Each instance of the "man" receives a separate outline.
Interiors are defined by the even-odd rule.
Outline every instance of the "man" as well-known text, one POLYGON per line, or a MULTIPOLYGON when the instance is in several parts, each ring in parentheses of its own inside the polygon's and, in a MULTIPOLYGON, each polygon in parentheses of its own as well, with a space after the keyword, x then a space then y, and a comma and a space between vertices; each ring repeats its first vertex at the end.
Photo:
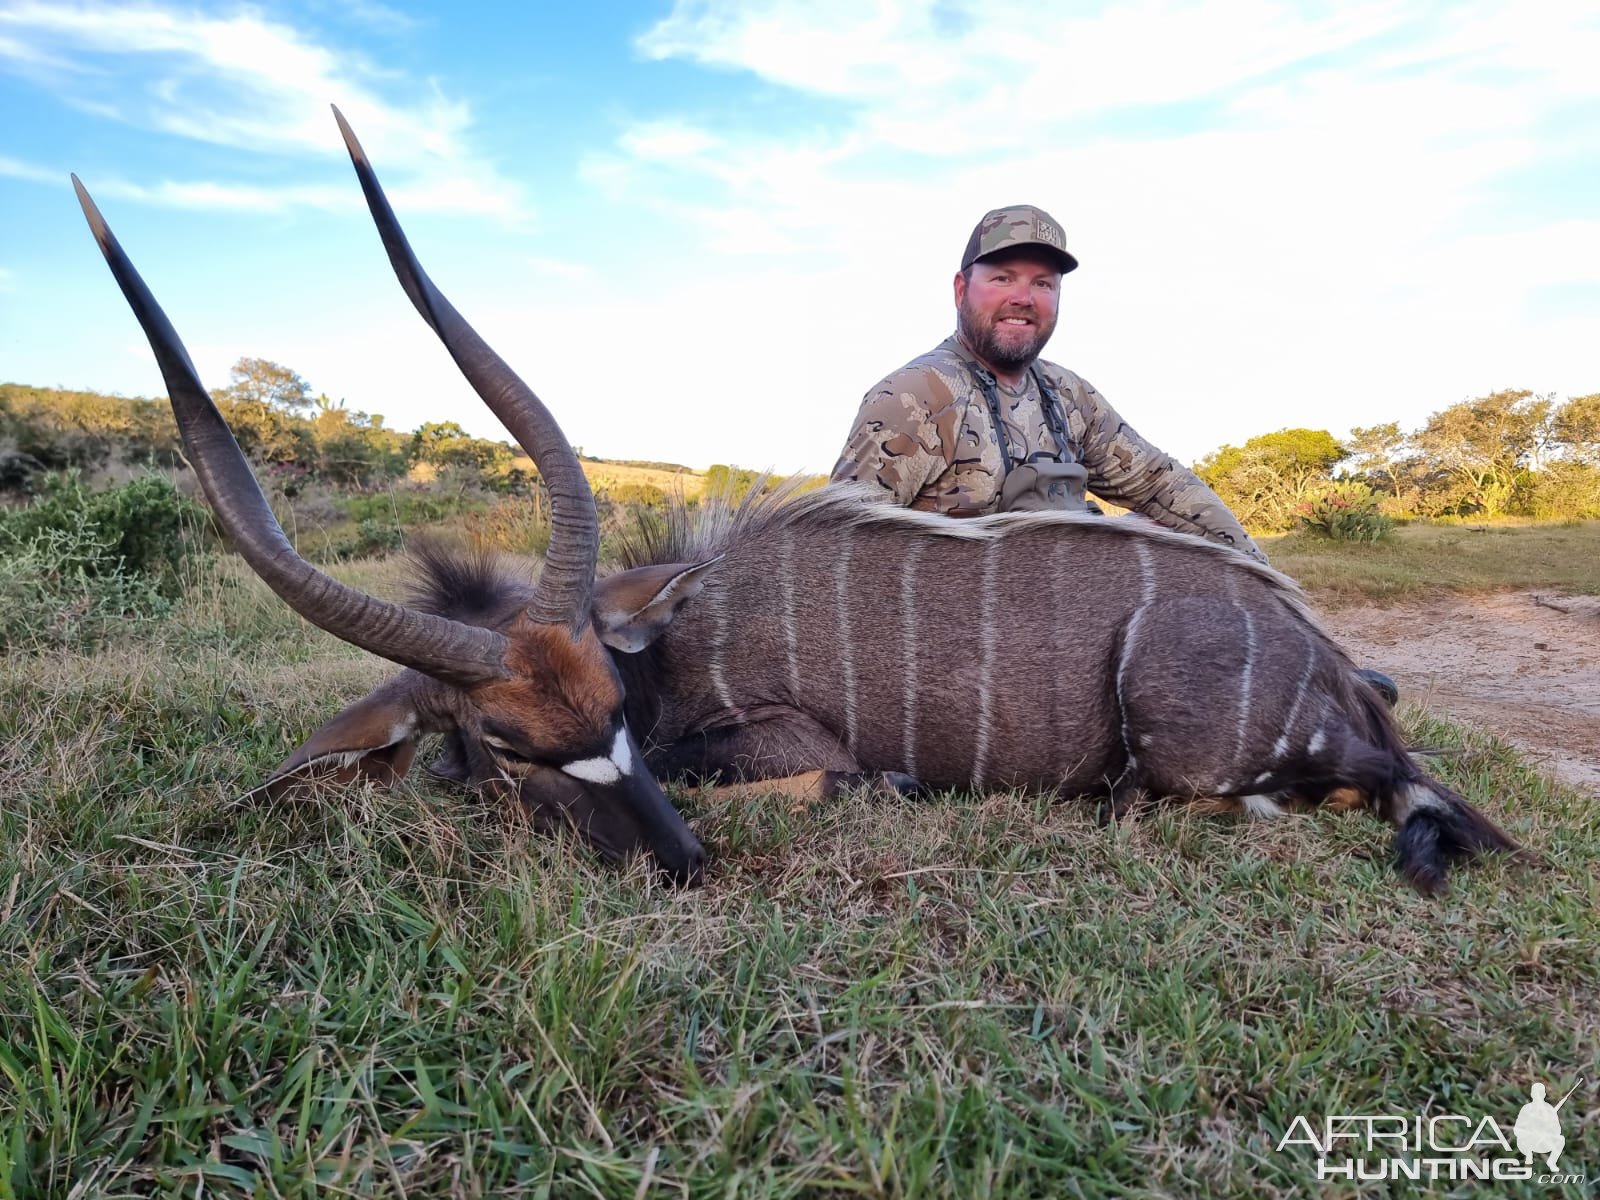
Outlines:
POLYGON ((1265 558, 1220 499, 1188 469, 1140 437, 1090 385, 1072 372, 1037 357, 1056 327, 1061 278, 1079 264, 1066 249, 1060 225, 1037 207, 1022 205, 991 211, 973 231, 953 282, 958 331, 933 350, 894 373, 867 394, 831 478, 876 483, 899 504, 961 517, 1019 508, 1090 508, 1084 489, 1170 528, 1231 545, 1264 562, 1265 558))
MULTIPOLYGON (((1061 279, 1079 264, 1066 249, 1060 225, 1036 206, 1021 205, 990 211, 974 228, 953 281, 957 333, 882 381, 866 395, 831 479, 876 483, 898 504, 961 518, 1017 509, 1097 510, 1085 490, 1169 528, 1232 546, 1265 564, 1266 558, 1218 496, 1188 469, 1134 432, 1094 388, 1074 373, 1038 357, 1056 327, 1061 279)), ((1399 696, 1392 679, 1374 670, 1358 672, 1393 706, 1399 696)))

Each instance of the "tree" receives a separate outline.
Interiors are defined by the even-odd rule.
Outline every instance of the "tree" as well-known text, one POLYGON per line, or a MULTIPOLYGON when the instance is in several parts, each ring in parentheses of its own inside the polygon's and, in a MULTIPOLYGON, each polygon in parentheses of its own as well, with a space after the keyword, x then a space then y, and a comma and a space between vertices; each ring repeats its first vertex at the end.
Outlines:
POLYGON ((292 369, 270 361, 246 356, 239 358, 230 371, 230 383, 220 394, 236 403, 251 404, 279 408, 298 414, 312 407, 310 385, 292 369))
POLYGON ((349 486, 365 486, 377 480, 397 476, 404 472, 406 461, 405 450, 409 440, 399 433, 383 428, 383 416, 347 411, 342 400, 335 402, 320 394, 314 402, 318 411, 311 423, 317 451, 317 473, 323 478, 349 486))
POLYGON ((1247 528, 1274 530, 1287 529, 1293 524, 1297 506, 1331 480, 1333 467, 1347 455, 1346 449, 1328 431, 1297 428, 1252 437, 1241 446, 1226 445, 1196 463, 1196 474, 1214 490, 1247 528))
POLYGON ((1552 444, 1560 449, 1568 458, 1600 467, 1600 393, 1570 398, 1552 414, 1552 444))
POLYGON ((213 397, 244 452, 261 462, 292 464, 310 469, 314 456, 312 430, 299 413, 310 407, 309 385, 293 370, 261 358, 241 357, 230 371, 230 385, 213 393, 213 397))
POLYGON ((511 475, 514 458, 512 448, 504 443, 471 437, 456 421, 424 423, 412 436, 408 457, 412 462, 428 464, 441 472, 453 472, 490 488, 504 490, 514 482, 511 475))
POLYGON ((1408 440, 1397 422, 1387 422, 1368 427, 1359 427, 1352 429, 1346 448, 1353 472, 1364 477, 1368 484, 1376 490, 1380 486, 1397 497, 1401 494, 1404 452, 1408 440))
POLYGON ((1432 415, 1412 441, 1433 479, 1426 488, 1430 507, 1436 512, 1481 512, 1491 516, 1506 511, 1524 473, 1537 470, 1551 441, 1553 396, 1538 397, 1528 390, 1503 390, 1479 398, 1463 401, 1432 415))

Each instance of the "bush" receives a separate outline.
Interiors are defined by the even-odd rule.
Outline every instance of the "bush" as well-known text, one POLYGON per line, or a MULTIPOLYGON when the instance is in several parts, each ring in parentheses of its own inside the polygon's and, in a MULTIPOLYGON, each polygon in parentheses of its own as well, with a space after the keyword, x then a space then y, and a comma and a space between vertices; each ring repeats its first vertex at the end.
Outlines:
POLYGON ((1536 475, 1521 510, 1536 519, 1570 521, 1600 517, 1600 467, 1577 461, 1561 460, 1551 464, 1536 475))
POLYGON ((207 517, 163 476, 148 476, 99 493, 88 491, 76 473, 47 475, 41 497, 29 507, 0 512, 0 648, 36 648, 53 645, 83 647, 99 643, 120 620, 164 617, 182 591, 193 532, 203 527, 207 517))
POLYGON ((667 493, 660 488, 647 483, 630 482, 614 484, 596 491, 597 502, 603 499, 621 507, 632 507, 636 506, 660 509, 668 506, 669 500, 667 493))
POLYGON ((358 522, 354 557, 381 557, 401 550, 404 545, 404 533, 399 527, 372 519, 365 519, 358 522))
POLYGON ((526 554, 543 555, 548 548, 551 532, 547 497, 539 488, 530 497, 509 499, 498 502, 481 511, 471 513, 465 520, 464 527, 469 542, 475 549, 504 550, 526 554))
POLYGON ((69 555, 62 566, 92 575, 122 573, 147 577, 169 598, 178 595, 182 566, 187 553, 186 533, 208 527, 209 516, 181 494, 166 476, 150 475, 98 492, 89 491, 76 471, 46 475, 39 498, 29 506, 0 513, 0 554, 16 554, 33 545, 49 542, 57 553, 69 555))
POLYGON ((1381 509, 1379 498, 1363 484, 1333 484, 1312 499, 1300 503, 1295 512, 1300 526, 1311 533, 1337 540, 1376 541, 1388 535, 1394 527, 1394 521, 1381 509))
POLYGON ((481 502, 467 495, 430 490, 412 489, 397 489, 349 497, 346 503, 346 511, 351 520, 361 523, 370 521, 383 523, 395 527, 407 527, 439 522, 475 507, 481 507, 481 502))

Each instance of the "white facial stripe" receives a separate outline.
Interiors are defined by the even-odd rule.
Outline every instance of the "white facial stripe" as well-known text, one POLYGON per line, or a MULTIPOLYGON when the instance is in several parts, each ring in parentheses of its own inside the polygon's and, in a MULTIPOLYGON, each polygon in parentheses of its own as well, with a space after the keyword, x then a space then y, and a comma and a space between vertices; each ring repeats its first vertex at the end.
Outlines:
POLYGON ((611 760, 615 765, 620 775, 625 776, 630 775, 632 770, 632 761, 628 735, 625 725, 620 725, 614 739, 611 756, 611 760))
POLYGON ((585 781, 598 784, 612 784, 632 773, 632 758, 625 726, 619 726, 609 757, 596 757, 567 763, 561 769, 568 774, 585 781))

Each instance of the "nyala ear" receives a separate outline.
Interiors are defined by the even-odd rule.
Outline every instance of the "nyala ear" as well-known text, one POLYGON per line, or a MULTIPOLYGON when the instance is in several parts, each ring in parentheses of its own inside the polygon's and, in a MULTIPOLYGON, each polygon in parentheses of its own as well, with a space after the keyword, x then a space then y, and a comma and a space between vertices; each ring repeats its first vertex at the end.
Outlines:
POLYGON ((593 613, 599 637, 607 646, 629 653, 639 652, 654 641, 672 620, 679 608, 702 589, 705 574, 720 560, 719 556, 697 564, 674 563, 643 567, 617 573, 597 582, 593 602, 593 613))
POLYGON ((309 782, 327 780, 343 784, 365 779, 387 786, 404 776, 409 769, 421 734, 430 732, 420 700, 423 689, 439 686, 426 677, 408 670, 388 681, 326 722, 249 795, 276 799, 309 782))

